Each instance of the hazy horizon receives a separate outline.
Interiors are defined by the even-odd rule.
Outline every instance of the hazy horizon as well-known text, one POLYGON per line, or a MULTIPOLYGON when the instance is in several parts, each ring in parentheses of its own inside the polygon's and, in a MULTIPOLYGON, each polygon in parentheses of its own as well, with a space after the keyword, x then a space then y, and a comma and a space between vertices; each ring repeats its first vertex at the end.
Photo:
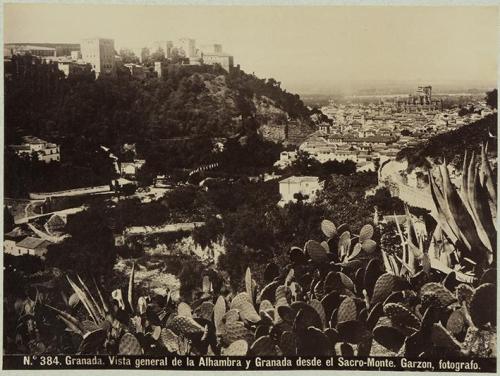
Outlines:
POLYGON ((175 40, 184 36, 196 39, 197 46, 207 43, 222 43, 225 52, 232 54, 236 64, 240 64, 243 70, 263 78, 274 77, 287 90, 306 94, 335 92, 348 93, 364 89, 400 87, 406 89, 421 84, 430 84, 438 91, 448 88, 479 89, 496 87, 497 77, 498 35, 497 24, 498 8, 481 6, 426 7, 340 6, 190 6, 146 5, 22 4, 4 5, 4 43, 78 43, 83 38, 95 36, 107 37, 115 39, 115 49, 147 46, 157 40, 175 40))

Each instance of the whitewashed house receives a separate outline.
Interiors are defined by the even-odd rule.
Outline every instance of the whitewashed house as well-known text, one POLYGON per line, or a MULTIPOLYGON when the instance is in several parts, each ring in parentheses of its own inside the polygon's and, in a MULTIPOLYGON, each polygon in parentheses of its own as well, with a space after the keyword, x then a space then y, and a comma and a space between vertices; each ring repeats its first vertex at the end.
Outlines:
POLYGON ((43 259, 48 250, 48 246, 54 243, 47 240, 42 239, 28 236, 22 240, 12 245, 13 240, 7 238, 4 242, 4 251, 9 254, 16 256, 29 255, 39 257, 43 259))
POLYGON ((322 190, 324 186, 324 181, 320 181, 319 177, 311 176, 292 176, 279 181, 279 190, 281 197, 281 199, 278 204, 279 206, 283 206, 288 203, 297 201, 297 195, 300 194, 304 197, 304 202, 312 202, 316 197, 318 192, 322 190))
POLYGON ((39 160, 48 163, 53 161, 60 162, 60 152, 59 145, 47 142, 37 137, 31 136, 23 136, 21 144, 9 145, 9 148, 15 152, 18 155, 22 157, 30 157, 35 154, 39 160))

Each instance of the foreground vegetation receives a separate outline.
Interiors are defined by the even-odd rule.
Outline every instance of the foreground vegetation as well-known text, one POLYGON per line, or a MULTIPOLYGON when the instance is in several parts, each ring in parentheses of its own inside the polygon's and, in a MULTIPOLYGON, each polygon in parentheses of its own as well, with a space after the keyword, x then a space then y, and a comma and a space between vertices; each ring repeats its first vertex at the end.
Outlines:
MULTIPOLYGON (((174 257, 178 265, 187 264, 179 275, 181 282, 181 300, 174 300, 171 294, 157 295, 134 283, 135 265, 118 286, 107 286, 102 278, 93 279, 87 270, 82 279, 75 265, 68 269, 68 278, 62 276, 49 283, 30 283, 23 294, 6 297, 7 320, 5 335, 8 352, 53 353, 159 354, 286 355, 357 355, 398 354, 408 356, 433 357, 437 355, 493 357, 496 325, 496 258, 492 252, 496 244, 496 231, 489 230, 493 223, 491 210, 496 207, 491 171, 484 152, 481 161, 468 157, 464 168, 465 194, 460 196, 449 184, 447 169, 442 167, 440 184, 431 179, 438 214, 430 242, 425 242, 412 223, 413 219, 407 210, 405 230, 396 218, 396 238, 388 239, 386 228, 370 224, 371 205, 375 202, 384 210, 392 210, 401 204, 381 194, 363 208, 364 188, 371 186, 370 174, 332 177, 314 207, 301 202, 277 210, 271 191, 264 196, 261 191, 272 187, 264 183, 253 185, 239 183, 227 190, 215 189, 196 192, 193 200, 205 210, 223 211, 222 223, 212 223, 213 233, 205 229, 192 237, 208 244, 223 234, 227 250, 217 265, 194 262, 184 256, 174 257)), ((167 195, 164 204, 172 210, 176 201, 167 195)))
MULTIPOLYGON (((95 281, 90 285, 79 277, 68 277, 71 295, 60 300, 36 290, 8 305, 9 319, 21 315, 21 323, 14 332, 9 324, 6 339, 8 352, 51 353, 56 352, 92 354, 155 355, 175 354, 245 356, 297 355, 350 356, 380 355, 380 345, 388 353, 420 358, 449 357, 493 357, 496 337, 495 281, 494 259, 487 257, 483 268, 473 270, 443 269, 443 260, 436 252, 447 252, 443 249, 423 250, 411 224, 411 217, 407 214, 408 230, 404 236, 399 227, 402 253, 391 253, 374 241, 375 230, 372 225, 365 225, 356 233, 351 233, 346 224, 337 227, 331 220, 322 220, 319 240, 308 240, 303 247, 293 247, 286 253, 287 265, 284 269, 272 262, 265 264, 262 283, 257 283, 250 268, 246 268, 243 287, 228 293, 221 273, 211 269, 196 275, 201 293, 198 299, 190 303, 172 301, 170 294, 163 296, 138 293, 134 286, 135 264, 130 272, 128 287, 112 291, 111 298, 105 298, 95 281)), ((445 227, 453 217, 462 226, 462 220, 444 213, 440 226, 445 227)), ((470 240, 474 228, 469 227, 464 239, 470 240)), ((486 212, 478 216, 484 222, 486 212)), ((478 260, 484 257, 476 250, 478 260)), ((459 259, 459 265, 464 266, 464 259, 459 259)))

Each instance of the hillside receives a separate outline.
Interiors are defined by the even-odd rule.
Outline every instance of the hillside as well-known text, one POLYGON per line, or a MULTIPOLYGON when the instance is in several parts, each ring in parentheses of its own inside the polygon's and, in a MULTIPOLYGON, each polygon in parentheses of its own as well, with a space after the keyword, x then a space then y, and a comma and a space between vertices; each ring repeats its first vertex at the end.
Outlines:
POLYGON ((274 79, 261 79, 237 69, 228 73, 218 66, 195 66, 167 64, 160 78, 153 76, 143 79, 131 78, 127 69, 118 71, 118 77, 96 79, 90 70, 83 74, 66 78, 55 64, 45 64, 30 56, 15 57, 5 64, 5 145, 18 143, 22 135, 34 135, 61 145, 61 164, 46 165, 22 160, 13 153, 6 153, 6 187, 6 193, 11 197, 24 197, 28 192, 36 190, 62 190, 109 182, 115 175, 112 160, 102 154, 101 145, 109 147, 114 155, 125 161, 134 157, 122 149, 123 144, 135 144, 136 157, 145 159, 146 163, 138 178, 141 183, 150 184, 155 176, 165 174, 182 177, 188 171, 207 164, 218 163, 220 172, 248 171, 254 173, 268 170, 278 158, 287 133, 294 140, 312 132, 311 112, 297 95, 286 93, 274 79), (221 141, 226 143, 225 151, 218 154, 216 145, 221 141))
POLYGON ((466 150, 470 152, 474 151, 479 152, 481 143, 488 143, 488 149, 491 157, 496 156, 497 146, 497 114, 495 113, 484 118, 474 123, 463 126, 455 130, 435 136, 426 141, 414 147, 402 149, 398 154, 397 159, 399 160, 408 159, 408 169, 412 170, 416 167, 424 167, 428 165, 427 158, 435 162, 442 161, 443 157, 449 163, 459 168, 463 162, 463 157, 466 150))
POLYGON ((229 74, 218 67, 208 66, 182 66, 175 64, 168 65, 162 78, 133 79, 123 74, 115 79, 93 79, 93 74, 65 79, 53 64, 31 63, 31 57, 16 58, 6 68, 6 122, 9 128, 21 128, 26 132, 41 135, 75 135, 89 137, 100 143, 111 144, 126 141, 130 138, 166 138, 199 136, 220 137, 229 136, 240 130, 242 120, 255 116, 260 123, 266 122, 271 118, 308 120, 309 111, 298 96, 285 92, 274 79, 259 79, 236 68, 229 74))

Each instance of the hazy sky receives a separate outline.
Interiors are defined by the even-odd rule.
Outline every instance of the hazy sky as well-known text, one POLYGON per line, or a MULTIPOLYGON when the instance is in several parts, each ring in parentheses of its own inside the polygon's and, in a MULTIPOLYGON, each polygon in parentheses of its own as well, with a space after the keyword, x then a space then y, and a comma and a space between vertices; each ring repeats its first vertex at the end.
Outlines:
POLYGON ((96 36, 115 38, 115 48, 145 46, 156 40, 172 40, 185 36, 195 38, 198 44, 214 42, 223 44, 224 50, 234 56, 236 64, 260 77, 275 77, 286 89, 302 92, 327 91, 331 89, 390 82, 416 82, 424 84, 455 84, 496 86, 498 44, 497 7, 369 7, 365 6, 295 7, 117 5, 5 4, 4 42, 78 42, 82 38, 96 36))

